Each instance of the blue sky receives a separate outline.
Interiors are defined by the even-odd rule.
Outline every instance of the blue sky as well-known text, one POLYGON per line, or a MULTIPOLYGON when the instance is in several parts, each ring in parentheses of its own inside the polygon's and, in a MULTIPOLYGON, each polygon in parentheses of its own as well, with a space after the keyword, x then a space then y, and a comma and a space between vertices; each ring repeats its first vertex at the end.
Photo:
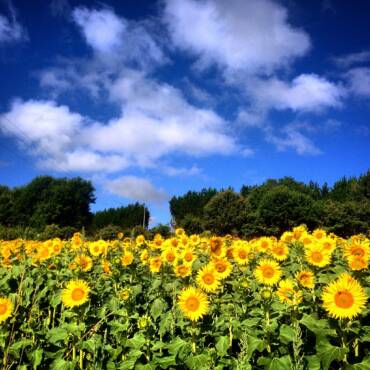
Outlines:
POLYGON ((370 2, 321 1, 221 0, 102 1, 42 0, 28 1, 0 0, 0 184, 19 186, 42 174, 67 177, 80 176, 91 180, 96 188, 97 201, 94 210, 123 205, 137 200, 148 204, 152 212, 152 223, 169 222, 168 199, 192 189, 232 187, 238 191, 243 184, 258 184, 269 178, 292 176, 301 181, 333 182, 343 176, 357 176, 369 169, 370 141, 370 2))

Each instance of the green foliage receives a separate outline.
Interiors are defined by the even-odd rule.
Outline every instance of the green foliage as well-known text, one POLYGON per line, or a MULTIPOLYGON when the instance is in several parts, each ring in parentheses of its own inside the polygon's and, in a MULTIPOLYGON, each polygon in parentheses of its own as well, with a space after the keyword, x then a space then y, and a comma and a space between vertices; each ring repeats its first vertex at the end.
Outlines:
POLYGON ((171 230, 170 226, 161 224, 158 225, 150 229, 150 232, 152 236, 159 234, 163 237, 166 238, 170 236, 171 234, 171 230))
POLYGON ((217 194, 216 189, 208 188, 210 189, 203 189, 199 192, 193 191, 188 191, 185 195, 177 197, 175 195, 169 202, 171 214, 174 220, 176 227, 183 227, 183 222, 186 216, 190 215, 194 217, 203 218, 203 210, 205 206, 212 197, 217 194))
POLYGON ((331 189, 325 182, 321 187, 316 183, 311 181, 307 184, 297 181, 290 177, 286 177, 276 180, 270 179, 257 186, 243 186, 238 195, 229 190, 230 203, 222 192, 217 192, 213 189, 205 189, 200 192, 188 192, 183 196, 172 198, 170 202, 171 213, 176 225, 184 228, 189 234, 202 232, 206 230, 222 234, 235 232, 249 238, 265 235, 272 235, 279 236, 285 230, 304 223, 311 230, 324 225, 327 230, 343 237, 360 233, 367 233, 370 227, 370 170, 358 178, 343 178, 337 181, 331 189), (244 205, 238 204, 242 202, 235 199, 240 196, 244 199, 244 205))
POLYGON ((138 225, 143 225, 144 213, 145 209, 145 227, 147 228, 149 223, 150 215, 148 208, 143 205, 145 204, 134 203, 136 204, 131 204, 117 208, 111 208, 101 211, 95 212, 93 219, 93 227, 96 229, 100 229, 105 227, 109 225, 117 226, 123 229, 131 229, 138 225))
POLYGON ((90 211, 90 204, 95 202, 94 189, 90 181, 79 178, 65 179, 67 178, 57 179, 47 176, 37 177, 28 184, 24 186, 12 189, 0 186, 0 225, 9 226, 13 226, 33 227, 40 231, 44 229, 47 225, 54 224, 63 227, 71 226, 79 229, 90 225, 92 215, 90 211))
POLYGON ((244 198, 240 195, 231 190, 226 190, 215 195, 207 204, 204 209, 205 228, 218 235, 232 234, 238 233, 245 220, 245 212, 246 204, 244 198))

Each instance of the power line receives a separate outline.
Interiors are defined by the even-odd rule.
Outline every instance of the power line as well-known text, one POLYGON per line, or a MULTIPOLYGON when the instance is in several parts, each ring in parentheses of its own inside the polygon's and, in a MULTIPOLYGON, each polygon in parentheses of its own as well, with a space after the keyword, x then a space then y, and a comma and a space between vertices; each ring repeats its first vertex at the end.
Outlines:
MULTIPOLYGON (((5 120, 18 132, 21 137, 21 140, 25 146, 32 147, 37 151, 42 152, 46 158, 50 158, 50 153, 49 153, 41 146, 36 146, 33 139, 24 132, 13 122, 7 117, 5 116, 0 117, 5 120)), ((68 173, 72 173, 64 167, 62 163, 57 164, 62 172, 68 173)), ((40 116, 34 119, 32 123, 33 123, 42 118, 42 114, 40 116)), ((19 140, 19 135, 18 138, 19 140)))

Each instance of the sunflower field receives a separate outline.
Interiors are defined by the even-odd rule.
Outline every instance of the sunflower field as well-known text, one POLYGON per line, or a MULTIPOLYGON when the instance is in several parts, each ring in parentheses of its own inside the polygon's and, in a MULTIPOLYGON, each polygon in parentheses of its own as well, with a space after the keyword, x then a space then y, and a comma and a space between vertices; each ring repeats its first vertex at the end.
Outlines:
POLYGON ((268 369, 357 370, 370 369, 370 310, 367 303, 370 293, 370 277, 369 273, 370 243, 366 235, 356 235, 344 240, 319 228, 311 233, 303 225, 285 233, 280 238, 262 237, 246 241, 231 236, 219 237, 187 236, 183 229, 177 229, 175 235, 166 240, 159 235, 148 241, 141 235, 135 239, 119 237, 115 240, 87 241, 82 234, 76 233, 71 240, 52 239, 45 242, 25 240, 0 241, 0 349, 1 369, 136 369, 141 370, 164 369, 268 369))

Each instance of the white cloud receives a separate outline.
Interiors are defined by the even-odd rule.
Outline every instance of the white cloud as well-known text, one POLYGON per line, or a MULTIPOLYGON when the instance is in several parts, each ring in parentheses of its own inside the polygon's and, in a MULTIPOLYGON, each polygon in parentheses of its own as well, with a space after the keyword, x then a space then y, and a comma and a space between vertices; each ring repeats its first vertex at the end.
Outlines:
POLYGON ((149 180, 133 176, 124 176, 119 178, 105 182, 105 186, 108 190, 114 194, 130 200, 153 202, 160 202, 168 200, 168 196, 163 189, 157 189, 149 180))
POLYGON ((204 67, 215 64, 225 69, 229 72, 243 71, 249 73, 258 73, 269 74, 278 69, 286 66, 294 59, 307 53, 310 47, 310 38, 304 31, 289 24, 287 10, 282 6, 269 0, 204 0, 200 1, 192 0, 165 0, 164 19, 168 26, 174 44, 180 48, 190 52, 199 58, 198 64, 204 67))
POLYGON ((63 172, 70 171, 97 172, 95 171, 114 172, 126 168, 129 164, 125 158, 109 153, 100 153, 80 144, 88 121, 78 113, 71 112, 67 106, 58 106, 54 101, 39 101, 33 100, 27 101, 17 100, 13 102, 9 112, 0 116, 0 130, 6 135, 16 137, 24 149, 28 151, 37 158, 39 167, 63 172))
POLYGON ((5 16, 0 14, 0 44, 3 43, 8 43, 12 42, 21 41, 25 39, 26 37, 26 33, 22 26, 16 20, 14 11, 11 9, 12 16, 12 20, 10 20, 6 17, 5 16))
POLYGON ((137 22, 120 17, 110 9, 90 9, 83 7, 73 9, 72 16, 73 20, 80 30, 86 42, 93 49, 93 55, 88 58, 82 58, 60 59, 55 66, 43 69, 36 74, 42 88, 46 88, 54 99, 61 94, 78 89, 88 93, 95 99, 105 97, 112 84, 125 68, 133 68, 149 74, 154 67, 169 62, 168 58, 163 54, 162 45, 163 41, 153 22, 147 21, 137 22))
POLYGON ((279 135, 275 134, 270 130, 267 130, 266 140, 272 143, 276 146, 279 151, 284 151, 290 148, 294 150, 301 155, 318 155, 323 152, 306 136, 299 130, 299 125, 292 124, 284 127, 282 131, 279 135))
POLYGON ((192 176, 200 174, 202 172, 201 168, 195 165, 194 165, 189 168, 178 167, 168 166, 163 166, 159 169, 167 175, 172 176, 192 176))
POLYGON ((76 113, 71 112, 67 106, 57 106, 56 102, 31 100, 27 101, 15 100, 12 104, 9 112, 0 116, 1 122, 0 128, 4 133, 16 136, 30 144, 35 144, 39 151, 44 150, 51 153, 59 153, 73 145, 73 138, 77 135, 79 130, 83 125, 83 117, 76 113))
POLYGON ((73 20, 79 25, 88 44, 94 49, 100 52, 111 52, 123 42, 123 35, 127 25, 120 19, 111 11, 107 9, 97 10, 90 10, 86 8, 76 8, 73 12, 73 20))
POLYGON ((289 109, 296 111, 319 111, 328 107, 339 107, 345 94, 345 89, 339 85, 329 81, 326 79, 315 74, 301 74, 289 82, 284 81, 277 78, 273 78, 265 80, 257 79, 248 84, 247 89, 250 96, 258 107, 265 108, 272 108, 280 110, 289 109))
POLYGON ((346 77, 349 85, 348 87, 351 92, 356 95, 364 97, 370 97, 370 68, 353 68, 346 73, 346 77))
POLYGON ((150 165, 155 160, 168 154, 178 152, 194 156, 217 154, 230 154, 237 151, 238 147, 235 141, 226 131, 227 123, 212 110, 197 108, 186 101, 179 90, 168 84, 160 83, 146 77, 142 73, 131 71, 126 71, 123 77, 117 80, 111 89, 111 98, 122 105, 122 116, 112 120, 106 125, 92 125, 86 132, 86 139, 91 142, 95 149, 100 151, 113 150, 119 151, 135 157, 135 162, 145 165, 150 165))
POLYGON ((111 9, 89 9, 84 7, 80 7, 73 10, 73 19, 82 32, 88 45, 97 53, 96 57, 103 63, 107 65, 114 65, 119 64, 123 61, 128 62, 132 62, 142 67, 149 68, 151 64, 159 64, 164 63, 166 59, 160 47, 151 32, 149 23, 146 24, 127 20, 118 16, 111 9))
POLYGON ((333 61, 338 67, 343 68, 347 68, 353 65, 358 64, 366 63, 370 62, 370 51, 366 50, 360 52, 348 54, 332 58, 333 61))
POLYGON ((265 124, 266 112, 263 111, 265 110, 256 110, 249 108, 247 109, 244 108, 240 109, 237 115, 236 122, 242 126, 244 127, 253 128, 260 128, 264 126, 265 124))
MULTIPOLYGON (((215 154, 226 155, 238 152, 240 148, 236 141, 227 131, 227 122, 212 110, 198 108, 187 102, 179 90, 168 84, 157 82, 136 71, 125 70, 122 77, 117 80, 111 88, 111 99, 122 106, 122 114, 106 122, 95 122, 77 113, 71 112, 67 106, 60 106, 52 101, 24 101, 18 100, 13 103, 9 112, 1 116, 1 129, 6 134, 14 136, 27 145, 32 154, 38 157, 40 166, 58 171, 114 172, 136 166, 150 168, 160 165, 162 160, 168 163, 167 156, 177 153, 190 156, 205 156, 215 154)), ((167 172, 173 173, 186 173, 184 169, 174 169, 172 165, 167 172)))
POLYGON ((254 156, 255 152, 253 149, 249 148, 245 148, 241 151, 241 155, 246 158, 254 156))

